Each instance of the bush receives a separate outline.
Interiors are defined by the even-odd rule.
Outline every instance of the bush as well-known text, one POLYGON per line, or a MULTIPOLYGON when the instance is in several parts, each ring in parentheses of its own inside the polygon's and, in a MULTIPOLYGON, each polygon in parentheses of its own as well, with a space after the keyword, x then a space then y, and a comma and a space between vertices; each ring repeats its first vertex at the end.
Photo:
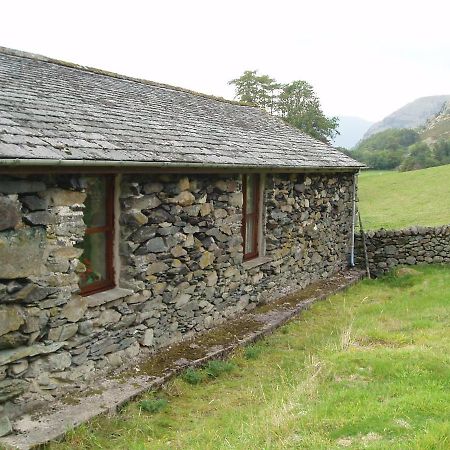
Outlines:
POLYGON ((261 347, 254 345, 250 345, 244 348, 244 355, 246 359, 257 359, 261 353, 262 350, 261 347))
POLYGON ((216 378, 222 374, 222 373, 226 373, 230 372, 234 370, 236 366, 231 362, 230 361, 218 360, 211 360, 213 361, 209 361, 205 368, 205 371, 208 376, 212 378, 216 378))
POLYGON ((158 412, 162 410, 168 405, 168 401, 164 399, 160 398, 158 399, 154 398, 156 399, 151 399, 143 400, 139 402, 139 406, 140 410, 153 414, 158 412))
POLYGON ((199 384, 205 379, 205 375, 200 371, 192 368, 188 368, 182 375, 181 377, 186 383, 194 385, 199 384))

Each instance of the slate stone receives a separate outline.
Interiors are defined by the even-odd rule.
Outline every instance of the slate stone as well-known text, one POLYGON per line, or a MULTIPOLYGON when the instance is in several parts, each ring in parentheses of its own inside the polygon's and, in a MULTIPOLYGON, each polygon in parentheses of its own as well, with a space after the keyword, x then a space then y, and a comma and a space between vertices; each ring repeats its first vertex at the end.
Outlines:
POLYGON ((175 222, 175 218, 168 212, 161 208, 158 208, 151 211, 148 216, 148 222, 153 224, 157 224, 165 222, 173 223, 175 222))
POLYGON ((20 198, 21 202, 31 211, 46 210, 48 206, 48 200, 39 196, 35 195, 27 195, 20 198))
POLYGON ((22 295, 22 292, 19 292, 16 296, 17 299, 22 301, 22 302, 27 304, 32 303, 36 303, 47 298, 49 296, 57 292, 58 292, 58 288, 54 287, 49 287, 41 286, 34 284, 29 284, 27 290, 26 295, 22 295))
POLYGON ((131 240, 136 243, 141 243, 155 237, 156 235, 156 230, 159 228, 155 225, 151 225, 149 226, 143 226, 141 227, 129 237, 129 240, 131 240))
POLYGON ((56 189, 49 189, 45 194, 45 198, 48 199, 50 203, 56 206, 70 206, 84 204, 86 197, 86 193, 82 192, 69 190, 60 189, 54 188, 56 189))
POLYGON ((65 342, 60 342, 48 345, 42 344, 36 344, 28 346, 24 346, 13 349, 3 350, 0 351, 0 366, 10 363, 23 358, 34 356, 41 354, 53 353, 63 346, 65 342))
POLYGON ((141 226, 147 223, 148 221, 148 217, 140 211, 136 210, 131 210, 121 214, 120 219, 121 224, 126 225, 137 226, 141 226))
POLYGON ((0 180, 0 193, 8 194, 12 194, 31 193, 44 191, 46 188, 46 184, 40 181, 36 181, 17 179, 19 180, 0 180))
POLYGON ((143 186, 143 192, 146 194, 156 193, 160 193, 163 189, 163 185, 161 183, 157 182, 150 182, 152 183, 148 183, 143 186))
POLYGON ((147 329, 144 334, 142 341, 142 345, 148 347, 152 346, 154 342, 154 333, 153 329, 147 329))
POLYGON ((0 403, 2 403, 13 398, 17 397, 23 393, 28 385, 26 381, 19 379, 7 379, 0 382, 0 403))
POLYGON ((40 275, 42 268, 42 262, 44 254, 46 239, 46 231, 41 227, 33 227, 31 228, 26 228, 13 231, 6 231, 0 233, 0 268, 0 279, 6 279, 23 278, 36 275, 40 275))
POLYGON ((162 273, 169 269, 169 266, 161 261, 160 261, 150 264, 147 270, 147 275, 151 275, 157 273, 162 273))
POLYGON ((182 206, 188 206, 192 205, 195 201, 195 197, 191 192, 187 191, 182 191, 172 200, 176 203, 182 206))
POLYGON ((0 336, 0 350, 15 348, 24 345, 28 342, 29 336, 18 332, 8 333, 0 336))
POLYGON ((213 263, 215 258, 214 254, 208 251, 205 251, 202 255, 199 261, 199 265, 201 269, 204 269, 213 263))
POLYGON ((48 334, 48 339, 52 341, 64 341, 71 338, 77 333, 78 329, 78 324, 74 323, 69 323, 71 324, 67 324, 53 328, 51 328, 48 334))
POLYGON ((10 332, 18 330, 25 321, 24 316, 22 309, 15 306, 0 306, 0 336, 10 332))
POLYGON ((129 209, 144 210, 150 210, 158 207, 162 203, 156 195, 145 195, 140 197, 131 197, 124 200, 124 204, 125 208, 129 209))
MULTIPOLYGON (((80 160, 121 161, 126 168, 127 162, 150 162, 165 167, 179 167, 187 163, 205 167, 225 167, 244 168, 250 165, 271 168, 309 168, 362 167, 362 165, 325 143, 319 142, 257 108, 244 107, 230 101, 216 99, 182 89, 134 80, 118 75, 110 77, 93 69, 73 68, 30 55, 12 54, 8 49, 0 52, 0 80, 8 80, 8 89, 0 90, 3 122, 9 117, 15 126, 5 128, 0 135, 0 158, 16 158, 66 160, 80 160), (33 108, 23 109, 23 101, 34 100, 33 108), (98 99, 108 99, 109 106, 101 103, 98 99), (61 127, 57 124, 70 122, 70 127, 61 127), (153 99, 149 108, 149 102, 141 99, 153 99), (66 89, 74 85, 77 89, 66 89), (14 133, 7 131, 13 127, 14 133)), ((188 187, 184 178, 180 187, 188 187)), ((66 175, 65 183, 72 179, 66 175)), ((179 190, 179 182, 173 184, 179 190)))
POLYGON ((9 229, 14 228, 21 222, 21 216, 17 202, 12 200, 7 197, 0 197, 0 231, 9 229))
POLYGON ((0 437, 8 435, 8 434, 12 433, 13 430, 12 425, 9 419, 6 415, 0 415, 0 437))
POLYGON ((84 315, 88 307, 87 300, 83 297, 79 296, 75 296, 61 309, 61 315, 66 318, 70 322, 76 322, 80 320, 84 315))
POLYGON ((54 223, 55 223, 55 217, 50 214, 49 212, 45 211, 35 211, 37 212, 32 212, 25 215, 24 214, 24 219, 26 223, 36 226, 37 225, 48 225, 54 223))
POLYGON ((160 253, 168 251, 169 249, 164 239, 160 237, 156 237, 154 238, 149 240, 135 251, 135 254, 140 255, 150 253, 160 253))
POLYGON ((70 353, 66 352, 61 352, 57 353, 51 354, 47 357, 47 359, 49 365, 49 369, 51 372, 58 371, 62 371, 67 368, 70 367, 72 360, 70 353))

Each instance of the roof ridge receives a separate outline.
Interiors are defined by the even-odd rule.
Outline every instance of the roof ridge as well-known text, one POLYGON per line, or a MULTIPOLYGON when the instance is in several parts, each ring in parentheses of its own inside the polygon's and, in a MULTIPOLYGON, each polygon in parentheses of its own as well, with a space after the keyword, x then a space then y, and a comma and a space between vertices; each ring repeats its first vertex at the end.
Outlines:
POLYGON ((78 64, 45 56, 44 55, 32 53, 0 46, 0 54, 4 54, 21 58, 26 58, 58 65, 87 72, 118 79, 135 82, 165 89, 182 92, 213 100, 238 106, 258 108, 258 106, 250 103, 227 99, 220 97, 203 93, 180 87, 135 77, 133 77, 106 70, 78 64))

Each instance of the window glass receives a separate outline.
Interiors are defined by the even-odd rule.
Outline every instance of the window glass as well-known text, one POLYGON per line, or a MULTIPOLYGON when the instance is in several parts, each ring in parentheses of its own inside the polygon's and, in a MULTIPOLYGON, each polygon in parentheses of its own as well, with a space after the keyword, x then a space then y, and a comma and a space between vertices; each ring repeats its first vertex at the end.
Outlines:
POLYGON ((114 278, 112 262, 113 249, 112 251, 114 230, 113 227, 114 222, 113 213, 113 181, 112 177, 107 176, 85 177, 86 191, 86 195, 85 206, 83 214, 83 219, 86 225, 85 235, 83 240, 77 247, 84 249, 80 259, 87 270, 79 275, 79 284, 82 294, 86 295, 108 289, 114 286, 114 278))
POLYGON ((246 214, 249 214, 254 212, 255 206, 255 186, 254 177, 256 176, 248 175, 246 177, 246 214))
POLYGON ((260 214, 259 197, 259 189, 260 179, 258 174, 248 174, 243 176, 243 192, 244 196, 243 215, 242 231, 244 242, 244 260, 252 259, 258 256, 258 251, 259 247, 258 240, 260 214))
POLYGON ((87 195, 85 203, 84 216, 84 220, 87 227, 98 227, 106 225, 106 181, 105 177, 91 177, 86 179, 87 189, 87 195))
POLYGON ((251 254, 255 251, 254 244, 254 220, 251 218, 247 218, 246 223, 245 232, 246 230, 245 243, 245 254, 251 254))
POLYGON ((107 279, 106 256, 106 238, 105 233, 93 233, 95 234, 86 235, 82 244, 83 252, 81 259, 81 261, 86 267, 86 271, 80 274, 80 287, 83 288, 97 282, 105 281, 107 279))

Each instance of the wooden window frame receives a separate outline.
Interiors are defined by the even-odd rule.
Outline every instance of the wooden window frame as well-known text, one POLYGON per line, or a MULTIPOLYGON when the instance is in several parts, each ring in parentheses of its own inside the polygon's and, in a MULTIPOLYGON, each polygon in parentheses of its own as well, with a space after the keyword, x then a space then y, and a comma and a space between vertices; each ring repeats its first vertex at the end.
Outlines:
MULTIPOLYGON (((113 260, 114 260, 114 250, 115 220, 114 209, 115 197, 114 176, 110 175, 95 175, 106 179, 106 185, 105 192, 106 196, 105 203, 105 225, 98 227, 87 227, 85 231, 85 236, 95 234, 101 233, 105 234, 105 255, 106 277, 104 280, 94 282, 86 286, 80 287, 80 292, 82 296, 86 296, 111 289, 115 287, 115 276, 113 260)), ((90 195, 88 191, 86 195, 90 195)))
POLYGON ((243 260, 247 261, 258 257, 260 252, 259 245, 260 223, 261 212, 260 209, 260 196, 261 192, 260 190, 261 178, 259 174, 244 174, 242 182, 243 190, 243 212, 242 225, 243 247, 243 260), (252 213, 247 213, 247 176, 253 178, 254 197, 255 201, 252 213), (254 251, 250 253, 245 253, 246 245, 246 230, 248 219, 249 217, 253 223, 253 231, 252 238, 254 251))

